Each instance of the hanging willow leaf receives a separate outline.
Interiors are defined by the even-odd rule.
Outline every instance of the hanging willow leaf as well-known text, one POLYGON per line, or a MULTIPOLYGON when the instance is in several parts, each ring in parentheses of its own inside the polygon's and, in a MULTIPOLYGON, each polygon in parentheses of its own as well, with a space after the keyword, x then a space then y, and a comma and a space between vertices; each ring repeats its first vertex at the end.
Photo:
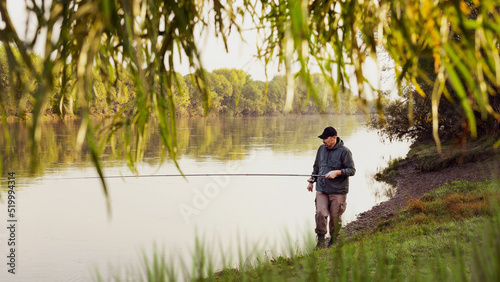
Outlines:
MULTIPOLYGON (((53 90, 55 80, 61 90, 58 111, 61 116, 72 111, 65 110, 65 103, 74 98, 61 93, 72 93, 71 89, 75 90, 79 116, 84 119, 77 138, 79 144, 86 143, 98 173, 103 178, 103 173, 98 159, 101 145, 93 135, 94 131, 105 132, 101 142, 108 142, 119 127, 123 128, 128 167, 137 174, 137 164, 142 159, 147 135, 152 117, 159 120, 158 125, 164 146, 174 160, 176 156, 176 115, 172 92, 177 79, 173 57, 187 58, 191 67, 196 70, 193 75, 200 89, 206 114, 211 108, 205 73, 202 67, 197 42, 198 34, 206 28, 210 22, 215 22, 217 34, 226 42, 230 27, 236 25, 231 2, 225 3, 216 1, 211 5, 202 1, 137 1, 96 0, 92 1, 52 1, 45 21, 44 2, 31 1, 29 10, 39 18, 36 30, 47 30, 43 68, 40 73, 33 72, 32 76, 37 78, 38 86, 34 99, 31 132, 31 158, 36 168, 38 142, 41 135, 41 122, 49 96, 53 90), (99 92, 93 82, 94 72, 103 79, 107 102, 113 91, 127 91, 128 85, 120 86, 122 69, 131 73, 135 98, 134 104, 117 112, 111 119, 109 127, 100 122, 101 128, 92 129, 90 105, 99 92), (206 12, 211 9, 215 14, 206 12), (157 89, 158 81, 162 86, 157 89)), ((26 45, 19 38, 11 22, 5 1, 0 1, 0 21, 5 24, 0 33, 0 39, 9 56, 9 68, 15 75, 23 64, 30 70, 34 70, 28 53, 39 38, 34 39, 30 45, 26 45), (19 58, 10 52, 11 48, 19 51, 19 58)), ((108 191, 103 179, 102 184, 106 196, 108 191)))
MULTIPOLYGON (((370 90, 376 95, 381 95, 377 88, 369 84, 369 75, 363 66, 369 56, 376 59, 377 48, 386 50, 393 61, 397 85, 401 87, 412 82, 421 96, 429 96, 429 91, 436 83, 438 69, 444 64, 444 75, 455 91, 449 91, 445 85, 442 90, 447 100, 460 102, 462 114, 466 116, 473 136, 477 136, 479 120, 500 119, 500 110, 497 105, 500 80, 500 7, 500 0, 469 1, 465 0, 435 1, 394 0, 354 0, 216 1, 132 0, 128 1, 108 0, 70 0, 66 1, 51 1, 49 6, 44 6, 46 1, 29 1, 28 11, 37 18, 34 31, 47 31, 48 36, 44 41, 39 35, 24 43, 13 25, 5 1, 0 1, 0 42, 5 50, 9 76, 24 88, 21 95, 27 96, 29 85, 22 76, 25 71, 36 81, 30 130, 31 142, 31 158, 36 166, 37 144, 41 134, 41 121, 52 93, 58 91, 58 113, 61 117, 73 111, 85 120, 78 136, 78 145, 89 144, 92 132, 105 132, 100 142, 108 142, 121 126, 123 130, 128 165, 135 173, 144 151, 144 147, 151 124, 158 126, 165 149, 174 160, 176 153, 176 111, 173 89, 178 85, 175 61, 181 60, 189 65, 194 83, 200 92, 204 113, 208 115, 212 101, 206 72, 201 64, 200 35, 210 27, 222 41, 226 50, 232 49, 227 40, 230 32, 242 33, 241 25, 250 21, 260 37, 256 54, 265 64, 266 73, 275 62, 287 71, 289 84, 288 99, 293 93, 292 83, 298 75, 309 88, 308 96, 321 107, 322 95, 315 90, 311 76, 316 65, 330 85, 333 97, 356 88, 363 104, 370 90), (91 108, 101 94, 110 102, 110 95, 130 95, 134 98, 98 129, 90 127, 91 108), (31 54, 35 45, 40 43, 46 46, 41 69, 35 69, 31 54), (104 86, 95 85, 94 77, 99 75, 104 86)), ((99 150, 102 146, 95 138, 93 147, 89 145, 95 166, 99 170, 99 150)), ((0 89, 1 104, 14 91, 10 89, 0 89)), ((18 108, 25 109, 25 97, 19 100, 18 108)), ((436 101, 441 95, 431 95, 436 101)), ((3 120, 7 113, 2 109, 3 120)))
POLYGON ((448 63, 444 61, 444 64, 449 75, 450 80, 455 89, 458 96, 463 107, 467 118, 469 123, 472 136, 477 136, 476 130, 475 117, 466 92, 460 79, 454 68, 448 63))

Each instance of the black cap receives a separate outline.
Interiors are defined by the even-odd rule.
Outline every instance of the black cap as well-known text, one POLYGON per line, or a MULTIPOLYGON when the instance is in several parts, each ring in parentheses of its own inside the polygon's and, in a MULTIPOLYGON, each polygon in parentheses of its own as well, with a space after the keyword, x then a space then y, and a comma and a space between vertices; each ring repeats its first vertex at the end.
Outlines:
POLYGON ((321 135, 317 136, 320 137, 318 138, 325 139, 331 136, 337 136, 337 132, 336 129, 330 126, 328 127, 326 127, 321 135))

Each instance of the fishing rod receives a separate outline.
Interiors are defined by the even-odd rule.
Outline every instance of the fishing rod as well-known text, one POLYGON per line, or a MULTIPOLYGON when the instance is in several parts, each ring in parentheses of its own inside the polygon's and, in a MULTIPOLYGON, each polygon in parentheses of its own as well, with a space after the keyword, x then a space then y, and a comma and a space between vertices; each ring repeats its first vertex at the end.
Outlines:
MULTIPOLYGON (((192 173, 190 174, 167 174, 151 175, 153 174, 145 175, 120 175, 104 176, 103 179, 124 178, 141 178, 164 177, 211 177, 220 176, 243 177, 325 177, 325 175, 313 174, 297 174, 275 173, 192 173)), ((92 179, 100 179, 100 176, 84 176, 82 177, 73 177, 63 178, 45 179, 48 180, 69 180, 92 179)))

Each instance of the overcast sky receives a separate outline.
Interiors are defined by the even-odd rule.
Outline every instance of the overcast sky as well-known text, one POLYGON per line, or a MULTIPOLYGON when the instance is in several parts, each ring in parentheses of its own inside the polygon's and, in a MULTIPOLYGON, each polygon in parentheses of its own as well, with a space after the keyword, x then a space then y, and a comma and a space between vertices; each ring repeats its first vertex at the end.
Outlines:
MULTIPOLYGON (((228 37, 228 46, 229 52, 226 52, 221 39, 214 36, 213 32, 204 32, 199 41, 198 46, 201 52, 203 66, 209 71, 221 68, 233 68, 240 69, 250 74, 254 80, 265 80, 264 64, 259 60, 255 58, 256 53, 256 32, 248 31, 243 32, 243 36, 245 43, 237 32, 232 32, 228 37)), ((25 1, 17 0, 7 0, 7 7, 14 25, 20 37, 25 38, 26 30, 27 14, 25 8, 25 1)), ((186 63, 179 63, 176 70, 185 75, 191 71, 186 63)), ((43 34, 35 48, 35 52, 42 55, 44 46, 43 34)), ((269 79, 278 73, 278 69, 275 63, 268 71, 269 79)), ((28 29, 28 37, 32 36, 34 30, 33 26, 28 29)), ((36 23, 36 19, 33 15, 28 22, 36 23)))
MULTIPOLYGON (((255 58, 257 40, 255 31, 243 31, 244 42, 237 32, 232 32, 228 37, 228 54, 225 50, 221 39, 214 36, 213 32, 208 31, 203 34, 198 42, 198 46, 202 55, 202 63, 205 69, 209 71, 221 68, 233 68, 240 69, 251 75, 252 79, 264 81, 266 80, 264 64, 255 58)), ((375 63, 371 60, 363 66, 365 74, 368 74, 368 79, 374 87, 384 90, 394 91, 394 80, 391 60, 387 56, 379 62, 380 68, 386 71, 380 72, 375 63)), ((18 33, 22 38, 25 35, 27 16, 25 9, 25 1, 17 0, 7 0, 7 6, 12 20, 18 33)), ((268 79, 271 80, 275 75, 284 73, 282 69, 280 73, 276 62, 268 67, 268 79)), ((186 58, 182 63, 178 63, 176 70, 184 75, 192 72, 186 63, 186 58)), ((43 54, 43 40, 39 40, 39 44, 35 45, 35 53, 43 54)), ((357 91, 357 86, 353 78, 351 82, 351 89, 355 94, 357 91)), ((34 27, 28 28, 28 34, 33 34, 34 27)), ((33 15, 29 22, 37 22, 33 15)), ((319 72, 313 68, 310 72, 319 72)), ((364 87, 369 93, 368 88, 364 87)))

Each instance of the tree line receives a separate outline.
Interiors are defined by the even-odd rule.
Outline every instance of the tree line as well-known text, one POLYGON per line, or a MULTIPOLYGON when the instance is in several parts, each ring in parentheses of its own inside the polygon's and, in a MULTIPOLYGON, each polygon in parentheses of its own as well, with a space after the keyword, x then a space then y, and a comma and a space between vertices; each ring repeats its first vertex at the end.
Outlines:
POLYGON ((345 89, 357 87, 356 98, 367 113, 367 73, 362 66, 370 58, 377 58, 378 50, 384 49, 394 63, 393 72, 399 90, 408 84, 412 90, 401 93, 406 100, 386 110, 382 103, 385 98, 380 91, 376 97, 379 127, 384 133, 413 137, 423 131, 434 139, 439 150, 441 137, 448 128, 461 135, 463 140, 499 131, 500 113, 499 101, 500 67, 498 56, 500 37, 500 7, 497 0, 423 1, 396 0, 392 1, 304 1, 300 0, 243 2, 199 1, 136 1, 132 2, 107 0, 82 3, 78 1, 53 1, 47 10, 43 2, 32 1, 26 6, 29 16, 39 19, 34 25, 37 32, 46 31, 50 36, 21 40, 6 5, 0 5, 0 41, 6 49, 0 74, 3 114, 33 113, 29 129, 32 142, 31 158, 37 162, 37 144, 41 137, 41 116, 48 112, 80 115, 84 121, 80 129, 79 146, 86 142, 93 154, 98 173, 102 176, 97 159, 101 145, 95 137, 96 131, 102 129, 91 126, 91 115, 106 112, 115 113, 112 126, 107 127, 111 136, 119 127, 125 127, 127 148, 137 144, 137 151, 128 150, 128 159, 132 164, 140 160, 144 150, 144 138, 149 129, 151 117, 156 115, 163 144, 174 160, 176 153, 176 115, 214 115, 273 114, 294 112, 350 110, 351 103, 341 104, 352 97, 345 89), (209 28, 223 41, 226 50, 232 48, 226 38, 232 31, 243 37, 243 30, 254 29, 259 39, 256 56, 267 66, 276 60, 286 73, 284 77, 276 77, 268 83, 255 82, 243 73, 240 78, 237 72, 234 80, 221 70, 207 72, 201 62, 198 35, 209 28), (187 78, 178 74, 174 62, 180 56, 186 58, 193 73, 187 78), (310 64, 317 64, 330 89, 323 91, 317 75, 310 72, 310 64), (47 47, 42 59, 30 53, 38 42, 47 47), (393 120, 403 125, 390 128, 393 120))
MULTIPOLYGON (((172 92, 176 116, 201 116, 205 115, 226 116, 246 116, 279 115, 284 114, 284 105, 286 98, 286 79, 284 75, 278 75, 268 82, 253 80, 250 74, 238 69, 228 69, 224 68, 206 72, 208 96, 206 102, 192 75, 182 75, 176 72, 176 80, 172 92)), ((115 82, 110 89, 106 87, 97 69, 93 73, 91 89, 90 112, 93 116, 108 116, 131 111, 135 104, 136 94, 132 74, 126 69, 114 69, 115 82)), ((320 113, 339 114, 355 114, 359 111, 356 100, 350 91, 345 91, 334 97, 331 88, 326 82, 320 73, 312 75, 313 84, 322 99, 321 108, 311 100, 307 86, 300 78, 296 78, 292 114, 316 114, 320 113)), ((9 68, 5 48, 0 47, 0 84, 6 93, 1 102, 7 116, 21 116, 30 115, 33 111, 33 101, 37 86, 36 78, 32 76, 32 72, 24 71, 15 76, 9 68)), ((69 73, 66 78, 60 77, 53 82, 54 88, 46 104, 44 113, 54 115, 79 115, 79 97, 73 93, 73 82, 75 78, 69 73), (69 85, 62 89, 61 82, 65 78, 69 85)), ((42 70, 43 59, 35 54, 30 54, 36 70, 42 70)), ((156 83, 155 88, 162 87, 160 83, 156 83)))
MULTIPOLYGON (((178 118, 177 123, 177 155, 182 158, 186 157, 199 162, 206 161, 207 156, 218 161, 242 160, 251 155, 255 147, 265 146, 277 153, 298 154, 311 149, 310 140, 318 135, 318 124, 332 118, 319 116, 310 116, 306 118, 298 116, 266 116, 249 119, 245 118, 230 118, 222 117, 200 118, 178 118), (298 122, 306 126, 297 126, 298 122)), ((15 168, 26 182, 33 176, 42 176, 53 170, 63 171, 71 167, 82 169, 93 166, 88 147, 84 143, 81 149, 77 151, 77 138, 82 119, 67 120, 64 124, 53 122, 46 122, 42 124, 43 133, 39 143, 39 166, 30 175, 29 142, 29 134, 26 123, 7 123, 4 129, 11 133, 9 140, 0 134, 0 154, 2 158, 2 171, 5 175, 15 168)), ((114 166, 118 163, 125 164, 127 160, 125 138, 123 138, 126 132, 122 128, 116 131, 116 138, 111 138, 102 149, 100 159, 103 167, 114 166)), ((161 136, 153 125, 144 137, 145 148, 143 162, 153 167, 158 166, 166 157, 165 153, 161 148, 161 136)), ((334 118, 354 132, 362 126, 360 122, 363 118, 358 115, 345 115, 334 118)), ((183 168, 185 172, 189 172, 189 166, 183 168)), ((351 133, 344 132, 343 137, 351 133)))

